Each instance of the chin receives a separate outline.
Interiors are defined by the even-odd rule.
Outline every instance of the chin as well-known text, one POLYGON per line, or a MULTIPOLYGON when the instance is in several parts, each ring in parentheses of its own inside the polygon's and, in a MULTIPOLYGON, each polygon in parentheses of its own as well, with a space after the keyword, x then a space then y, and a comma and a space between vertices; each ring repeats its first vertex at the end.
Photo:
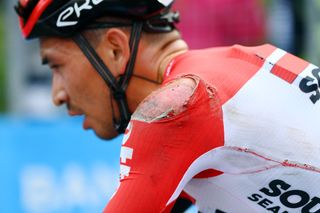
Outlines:
POLYGON ((101 139, 106 140, 110 140, 118 136, 118 134, 115 130, 107 131, 103 130, 105 131, 98 131, 94 130, 95 133, 97 137, 99 137, 101 139))

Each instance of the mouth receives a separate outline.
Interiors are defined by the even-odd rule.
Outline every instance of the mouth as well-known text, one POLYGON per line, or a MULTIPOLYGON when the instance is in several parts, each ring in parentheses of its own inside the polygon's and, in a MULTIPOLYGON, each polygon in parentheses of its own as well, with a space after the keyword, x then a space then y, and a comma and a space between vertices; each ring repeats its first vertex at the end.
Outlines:
POLYGON ((83 129, 87 130, 90 129, 88 118, 85 116, 84 118, 83 125, 83 129))
POLYGON ((78 116, 83 114, 75 111, 69 110, 68 109, 68 114, 71 116, 78 116))
POLYGON ((83 123, 83 129, 87 130, 91 128, 89 125, 89 122, 87 116, 86 116, 82 113, 74 110, 68 109, 68 112, 69 116, 82 116, 82 114, 84 118, 83 123))

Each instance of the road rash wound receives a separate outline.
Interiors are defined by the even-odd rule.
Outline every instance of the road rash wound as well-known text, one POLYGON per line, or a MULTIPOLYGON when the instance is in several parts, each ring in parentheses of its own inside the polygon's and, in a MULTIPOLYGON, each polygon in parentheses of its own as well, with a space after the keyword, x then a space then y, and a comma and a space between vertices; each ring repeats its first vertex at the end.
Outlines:
POLYGON ((189 103, 193 96, 195 91, 199 84, 200 79, 195 76, 187 75, 189 76, 184 76, 177 79, 168 83, 159 89, 150 94, 139 106, 134 114, 133 113, 132 119, 141 121, 148 122, 158 121, 163 119, 172 117, 181 113, 187 109, 189 103))

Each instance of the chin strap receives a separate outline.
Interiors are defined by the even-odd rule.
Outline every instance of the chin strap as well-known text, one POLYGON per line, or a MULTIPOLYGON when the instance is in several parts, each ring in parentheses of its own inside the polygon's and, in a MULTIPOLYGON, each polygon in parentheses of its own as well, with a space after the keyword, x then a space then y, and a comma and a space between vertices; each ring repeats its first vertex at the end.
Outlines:
POLYGON ((143 23, 141 22, 134 22, 132 26, 129 45, 130 45, 130 58, 126 66, 125 72, 118 81, 112 74, 109 68, 107 67, 86 38, 80 33, 76 35, 72 38, 82 51, 92 65, 99 74, 103 79, 110 89, 119 109, 120 117, 118 121, 115 117, 113 107, 112 109, 113 117, 113 121, 114 127, 119 134, 124 133, 125 130, 130 120, 131 114, 129 110, 126 96, 125 92, 127 88, 130 79, 132 75, 138 50, 139 43, 141 35, 143 23))

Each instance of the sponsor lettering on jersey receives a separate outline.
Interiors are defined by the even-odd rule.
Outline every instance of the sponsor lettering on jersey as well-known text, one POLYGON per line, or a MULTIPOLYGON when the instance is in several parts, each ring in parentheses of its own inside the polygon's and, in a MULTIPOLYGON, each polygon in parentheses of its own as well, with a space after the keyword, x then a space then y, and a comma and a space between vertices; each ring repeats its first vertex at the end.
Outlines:
POLYGON ((126 146, 125 145, 127 142, 131 134, 132 130, 132 122, 130 122, 124 134, 120 155, 120 178, 121 180, 127 176, 128 176, 131 169, 131 167, 127 165, 126 166, 127 160, 131 160, 133 156, 133 148, 126 146))
POLYGON ((303 78, 300 82, 299 87, 302 92, 310 94, 310 99, 314 105, 316 103, 320 100, 320 69, 318 68, 316 68, 311 71, 312 76, 309 75, 303 78))
POLYGON ((313 197, 307 192, 303 190, 300 190, 294 187, 282 180, 277 179, 270 182, 267 187, 261 188, 258 193, 254 193, 247 197, 250 201, 255 202, 262 208, 266 209, 268 211, 276 213, 288 213, 294 211, 298 211, 302 213, 320 213, 320 198, 315 196, 313 197), (272 200, 276 197, 276 201, 272 200))
POLYGON ((131 167, 127 165, 124 164, 126 164, 128 159, 131 160, 133 155, 133 149, 128 147, 123 146, 121 147, 120 160, 121 164, 120 165, 120 179, 122 179, 126 176, 128 176, 131 169, 131 167))
POLYGON ((284 51, 280 49, 277 49, 269 60, 269 68, 271 73, 290 84, 293 84, 297 79, 297 83, 300 89, 303 93, 310 94, 309 98, 314 105, 320 100, 320 69, 306 61, 284 51), (309 73, 306 76, 301 74, 305 72, 309 73))

